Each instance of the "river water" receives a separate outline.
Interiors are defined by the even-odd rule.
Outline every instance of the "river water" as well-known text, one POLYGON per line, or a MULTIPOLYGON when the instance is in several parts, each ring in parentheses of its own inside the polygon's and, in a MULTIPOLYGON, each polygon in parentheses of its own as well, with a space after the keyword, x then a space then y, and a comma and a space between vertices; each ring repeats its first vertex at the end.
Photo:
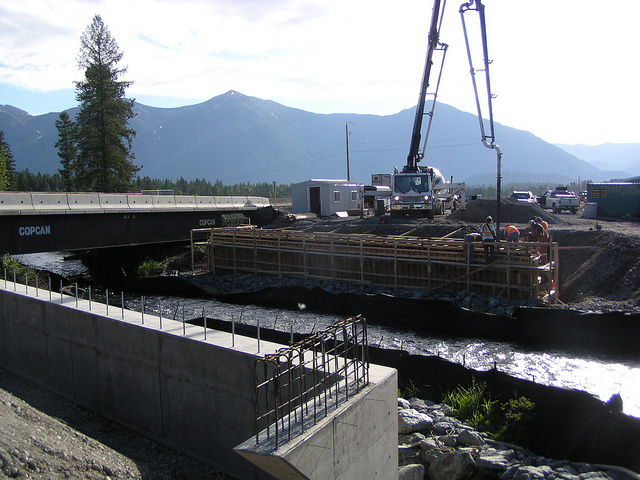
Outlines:
MULTIPOLYGON (((541 384, 587 391, 605 401, 618 392, 622 397, 625 413, 640 418, 640 360, 618 359, 601 355, 576 354, 550 350, 541 351, 527 350, 513 344, 472 339, 423 337, 414 332, 396 329, 386 326, 368 325, 369 344, 402 349, 415 354, 435 355, 477 370, 489 370, 495 366, 501 371, 516 377, 531 380, 541 384)), ((259 322, 262 327, 273 328, 287 332, 309 333, 320 330, 334 324, 341 317, 310 312, 302 305, 295 311, 223 303, 216 300, 158 296, 145 296, 144 301, 145 313, 162 314, 162 318, 175 318, 182 321, 183 312, 187 320, 203 316, 255 325, 259 322)), ((23 263, 70 278, 87 278, 91 272, 77 259, 68 259, 61 253, 43 253, 14 256, 23 263)), ((126 308, 141 311, 142 298, 128 293, 125 297, 126 308)))

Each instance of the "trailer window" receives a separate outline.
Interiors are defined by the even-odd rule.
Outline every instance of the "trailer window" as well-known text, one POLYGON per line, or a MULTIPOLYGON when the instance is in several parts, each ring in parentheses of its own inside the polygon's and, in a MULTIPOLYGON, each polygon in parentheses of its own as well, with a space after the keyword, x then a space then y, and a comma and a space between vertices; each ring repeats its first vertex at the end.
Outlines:
POLYGON ((334 191, 333 194, 334 198, 334 202, 340 202, 341 198, 340 191, 334 191))

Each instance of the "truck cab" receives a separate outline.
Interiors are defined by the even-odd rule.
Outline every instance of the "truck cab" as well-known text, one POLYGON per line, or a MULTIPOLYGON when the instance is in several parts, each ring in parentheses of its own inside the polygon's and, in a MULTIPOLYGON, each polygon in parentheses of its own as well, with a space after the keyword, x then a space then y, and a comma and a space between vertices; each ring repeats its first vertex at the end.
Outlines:
POLYGON ((432 189, 432 172, 428 169, 419 168, 418 171, 410 172, 394 173, 393 178, 391 208, 391 216, 408 215, 414 215, 426 217, 430 219, 434 219, 434 201, 432 189))

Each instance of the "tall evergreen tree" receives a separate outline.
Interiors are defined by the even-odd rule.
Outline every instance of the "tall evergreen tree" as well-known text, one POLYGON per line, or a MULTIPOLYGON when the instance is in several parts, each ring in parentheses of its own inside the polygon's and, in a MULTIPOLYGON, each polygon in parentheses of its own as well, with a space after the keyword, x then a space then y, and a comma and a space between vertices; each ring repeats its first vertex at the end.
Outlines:
POLYGON ((59 138, 55 145, 58 150, 58 156, 60 156, 62 168, 58 170, 62 178, 65 191, 69 192, 74 191, 74 182, 73 169, 74 163, 77 157, 77 151, 76 136, 77 138, 76 125, 71 121, 67 112, 61 112, 58 119, 55 123, 58 133, 59 138))
POLYGON ((4 185, 0 190, 5 191, 15 187, 15 164, 13 156, 11 149, 9 145, 6 141, 4 137, 4 132, 0 130, 0 151, 4 152, 2 161, 3 163, 3 174, 5 178, 4 185))
POLYGON ((76 83, 76 98, 81 105, 76 121, 77 127, 78 155, 73 168, 76 179, 76 186, 79 190, 113 192, 126 192, 132 190, 134 177, 140 168, 133 164, 134 155, 130 147, 136 131, 128 127, 128 121, 136 115, 132 111, 134 100, 125 99, 125 90, 132 82, 118 80, 127 70, 117 66, 123 55, 120 51, 118 45, 99 15, 96 15, 81 37, 81 47, 78 58, 78 66, 85 69, 85 80, 76 83))
POLYGON ((4 191, 8 190, 9 184, 9 172, 7 162, 8 164, 8 156, 6 150, 4 146, 0 144, 0 191, 4 191))

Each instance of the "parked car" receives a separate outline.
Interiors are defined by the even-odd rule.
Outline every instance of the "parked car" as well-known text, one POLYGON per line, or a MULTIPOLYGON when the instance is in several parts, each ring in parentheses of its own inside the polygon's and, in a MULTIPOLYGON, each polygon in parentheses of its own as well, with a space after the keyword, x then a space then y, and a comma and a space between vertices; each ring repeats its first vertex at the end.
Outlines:
POLYGON ((509 197, 514 198, 518 200, 518 201, 532 203, 536 204, 537 203, 537 199, 535 195, 530 191, 514 191, 509 197))

